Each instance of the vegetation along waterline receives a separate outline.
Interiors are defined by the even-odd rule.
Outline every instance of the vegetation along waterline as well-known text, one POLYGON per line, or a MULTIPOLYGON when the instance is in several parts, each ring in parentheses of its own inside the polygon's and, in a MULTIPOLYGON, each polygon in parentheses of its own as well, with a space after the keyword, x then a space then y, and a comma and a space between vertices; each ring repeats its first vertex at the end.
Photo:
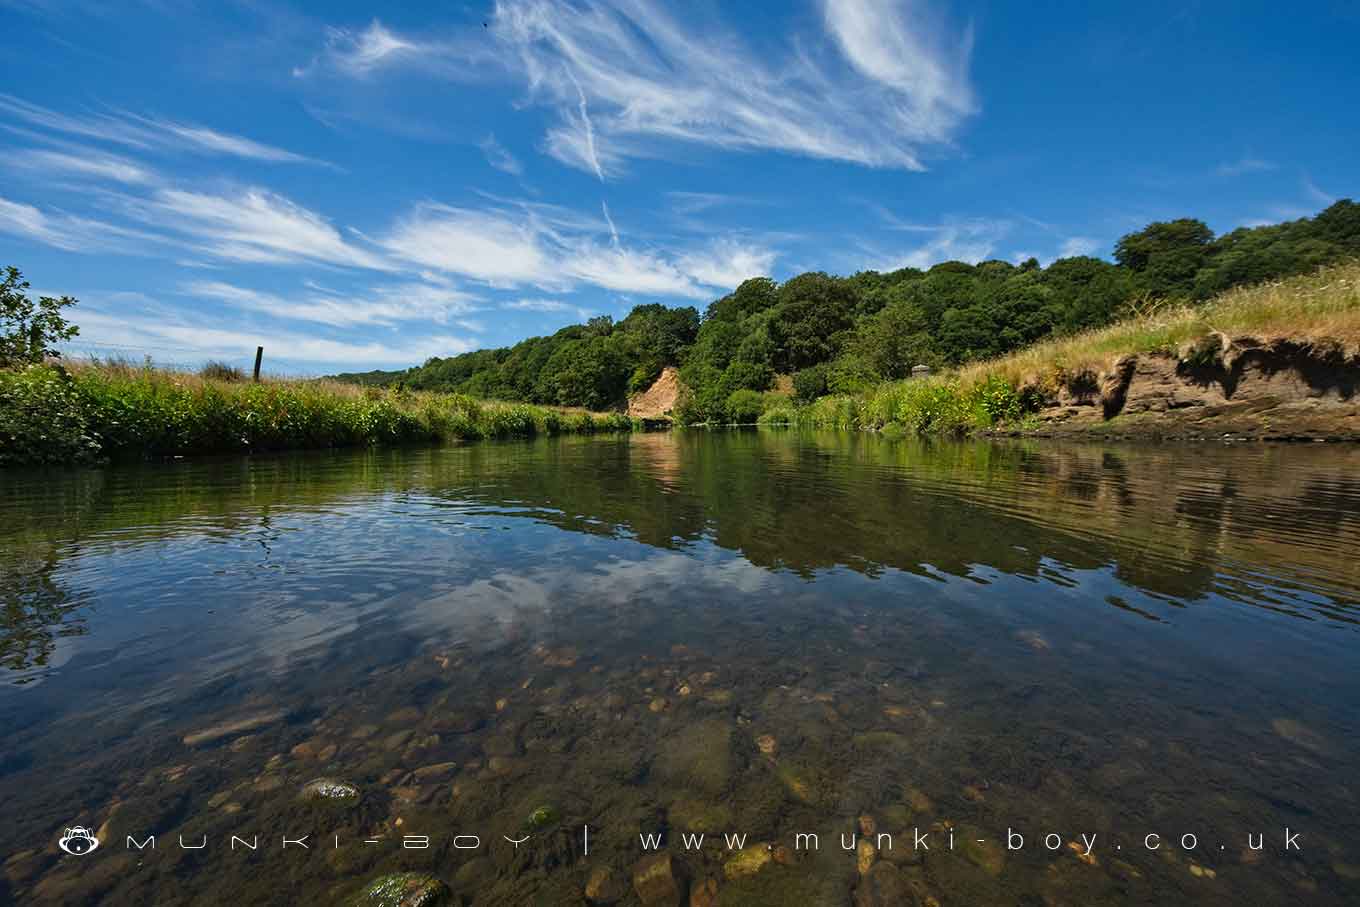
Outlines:
POLYGON ((110 362, 61 365, 49 362, 0 372, 0 465, 78 463, 117 458, 414 443, 606 431, 631 431, 643 424, 620 413, 596 414, 523 404, 476 401, 466 395, 357 387, 336 382, 305 380, 270 380, 257 383, 110 362))
POLYGON ((826 395, 804 406, 757 395, 750 405, 762 407, 758 419, 765 424, 944 433, 1003 431, 1179 437, 1216 436, 1360 438, 1360 263, 1351 262, 1301 277, 1228 291, 1202 305, 1161 304, 1111 326, 1039 343, 1008 356, 968 365, 942 376, 884 383, 857 393, 826 395))

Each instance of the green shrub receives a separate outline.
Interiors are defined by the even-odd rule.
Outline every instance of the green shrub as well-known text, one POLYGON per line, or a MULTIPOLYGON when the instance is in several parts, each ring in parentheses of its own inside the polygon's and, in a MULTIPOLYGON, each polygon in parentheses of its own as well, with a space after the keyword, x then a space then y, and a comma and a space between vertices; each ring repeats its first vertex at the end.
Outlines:
POLYGON ((756 423, 763 411, 765 402, 762 394, 753 390, 743 389, 734 391, 728 396, 725 407, 728 420, 736 424, 752 424, 756 423))
POLYGON ((1016 386, 1000 375, 992 374, 969 389, 966 402, 973 415, 973 422, 979 427, 987 428, 997 424, 1018 422, 1026 409, 1016 386))
POLYGON ((796 399, 803 402, 811 402, 826 394, 828 390, 828 368, 824 365, 816 365, 797 372, 793 375, 793 382, 796 399))
POLYGON ((0 465, 11 465, 94 462, 101 456, 101 441, 92 428, 85 399, 63 368, 38 365, 15 371, 0 371, 0 465))

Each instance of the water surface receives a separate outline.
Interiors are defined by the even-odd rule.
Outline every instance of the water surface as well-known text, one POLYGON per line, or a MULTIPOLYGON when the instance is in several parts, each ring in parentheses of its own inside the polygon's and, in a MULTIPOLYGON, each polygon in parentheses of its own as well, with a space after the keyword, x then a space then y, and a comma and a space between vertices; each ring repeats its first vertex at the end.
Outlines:
POLYGON ((683 889, 716 880, 721 904, 967 904, 1348 903, 1360 898, 1359 693, 1360 449, 1330 445, 1093 447, 1035 443, 914 443, 843 434, 678 432, 424 449, 199 460, 85 471, 0 473, 0 602, 4 605, 0 767, 0 902, 86 904, 339 904, 384 871, 429 870, 468 904, 580 904, 591 876, 609 868, 623 903, 638 903, 631 879, 646 834, 660 834, 683 889), (318 776, 354 783, 359 802, 316 805, 298 796, 318 776), (736 834, 775 858, 742 876, 722 835, 736 834), (99 833, 99 850, 65 857, 55 844, 75 824, 99 833), (845 853, 850 834, 879 841, 877 854, 845 853), (155 851, 127 847, 126 836, 157 836, 155 851), (259 851, 229 847, 231 835, 260 840, 259 851), (308 833, 310 849, 280 845, 308 833))

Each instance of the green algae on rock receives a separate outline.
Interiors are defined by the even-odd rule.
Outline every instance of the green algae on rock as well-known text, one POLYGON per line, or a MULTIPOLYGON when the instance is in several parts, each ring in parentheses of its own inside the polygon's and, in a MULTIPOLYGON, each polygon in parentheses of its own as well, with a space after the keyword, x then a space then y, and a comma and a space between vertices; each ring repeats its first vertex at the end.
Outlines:
POLYGON ((350 902, 351 907, 442 907, 451 903, 451 891, 444 882, 433 876, 416 872, 405 872, 384 876, 374 881, 350 902))

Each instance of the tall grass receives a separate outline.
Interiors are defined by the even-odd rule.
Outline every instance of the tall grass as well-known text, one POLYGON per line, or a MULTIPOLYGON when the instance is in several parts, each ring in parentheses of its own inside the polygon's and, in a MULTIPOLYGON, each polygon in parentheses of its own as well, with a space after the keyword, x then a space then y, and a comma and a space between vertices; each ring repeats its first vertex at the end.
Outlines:
POLYGON ((361 388, 336 382, 300 380, 241 383, 232 376, 224 380, 208 369, 196 375, 114 361, 71 366, 39 365, 16 371, 0 371, 0 465, 89 462, 112 458, 416 443, 467 439, 520 437, 571 432, 631 431, 642 426, 622 414, 569 413, 538 406, 480 401, 461 395, 361 388))
POLYGON ((885 383, 859 394, 825 396, 804 407, 789 403, 768 408, 760 417, 760 424, 958 434, 1020 424, 1040 409, 1046 399, 1064 386, 1073 389, 1109 370, 1121 356, 1159 352, 1189 360, 1218 355, 1224 342, 1246 337, 1263 344, 1280 339, 1327 346, 1329 352, 1351 357, 1360 356, 1360 261, 1285 280, 1232 290, 1200 306, 1151 304, 1137 315, 1108 327, 1045 341, 1002 358, 970 364, 948 375, 885 383))

